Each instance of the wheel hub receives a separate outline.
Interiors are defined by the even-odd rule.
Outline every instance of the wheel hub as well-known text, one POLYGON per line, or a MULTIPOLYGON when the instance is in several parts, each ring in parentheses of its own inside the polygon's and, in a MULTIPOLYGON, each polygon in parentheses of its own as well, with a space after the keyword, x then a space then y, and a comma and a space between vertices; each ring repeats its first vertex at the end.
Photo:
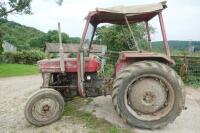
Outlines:
POLYGON ((42 99, 36 102, 32 109, 32 113, 35 118, 36 119, 40 121, 45 121, 53 117, 59 109, 59 104, 57 102, 50 98, 46 98, 42 99))
POLYGON ((146 92, 144 96, 143 97, 143 101, 149 104, 153 102, 155 98, 155 95, 151 92, 146 92))
POLYGON ((167 96, 167 93, 164 86, 161 84, 160 80, 155 79, 151 78, 142 78, 144 79, 137 80, 134 84, 130 86, 128 94, 128 103, 132 109, 139 113, 148 114, 153 113, 157 111, 162 108, 165 104, 167 96))
POLYGON ((44 112, 49 111, 50 108, 49 105, 44 105, 43 107, 43 111, 46 111, 44 112))

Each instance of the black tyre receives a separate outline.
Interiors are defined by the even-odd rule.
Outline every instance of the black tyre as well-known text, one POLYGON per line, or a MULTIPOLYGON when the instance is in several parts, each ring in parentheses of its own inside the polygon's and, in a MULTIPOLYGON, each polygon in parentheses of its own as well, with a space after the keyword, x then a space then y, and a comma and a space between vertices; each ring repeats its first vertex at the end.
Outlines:
POLYGON ((175 120, 175 119, 181 112, 184 107, 185 101, 185 96, 184 85, 182 81, 175 71, 168 66, 164 64, 153 61, 141 61, 143 62, 138 62, 131 65, 127 67, 118 73, 114 82, 113 87, 112 99, 116 112, 121 116, 123 120, 132 126, 149 129, 153 129, 162 127, 175 120))
POLYGON ((62 113, 64 110, 64 100, 60 93, 58 91, 51 89, 44 88, 46 89, 42 89, 33 94, 28 100, 25 106, 25 110, 24 111, 25 117, 27 120, 29 122, 34 125, 39 126, 43 126, 54 122, 61 118, 62 114, 62 113))

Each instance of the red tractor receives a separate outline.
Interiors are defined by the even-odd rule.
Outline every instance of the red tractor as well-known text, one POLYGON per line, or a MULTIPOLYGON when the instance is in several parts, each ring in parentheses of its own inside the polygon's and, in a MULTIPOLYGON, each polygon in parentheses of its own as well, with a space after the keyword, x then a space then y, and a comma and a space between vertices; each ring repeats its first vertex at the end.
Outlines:
POLYGON ((175 120, 175 119, 181 112, 184 107, 185 101, 185 96, 184 85, 181 79, 173 69, 168 66, 175 63, 170 57, 170 53, 165 31, 162 14, 162 11, 167 7, 166 2, 161 2, 153 4, 132 6, 120 6, 109 8, 98 8, 94 11, 89 12, 86 18, 86 22, 79 48, 73 51, 78 53, 75 58, 64 58, 62 43, 60 43, 60 59, 47 59, 38 61, 39 69, 43 78, 43 83, 41 89, 35 93, 27 102, 25 108, 25 116, 28 121, 34 125, 41 126, 49 124, 59 119, 61 116, 64 109, 64 101, 63 97, 68 98, 72 98, 76 96, 85 97, 95 97, 103 95, 112 95, 112 101, 116 111, 122 119, 130 125, 142 128, 153 129, 162 127, 175 120), (109 80, 102 78, 98 74, 102 64, 100 59, 96 56, 91 56, 93 47, 93 40, 97 26, 101 23, 107 23, 121 25, 127 25, 131 36, 138 51, 121 51, 113 73, 113 79, 109 80), (158 16, 162 33, 166 54, 160 54, 152 52, 147 52, 141 51, 132 31, 130 24, 141 22, 145 22, 148 38, 148 44, 151 48, 151 41, 148 22, 156 16, 158 16), (109 87, 110 80, 112 82, 112 87, 109 87))

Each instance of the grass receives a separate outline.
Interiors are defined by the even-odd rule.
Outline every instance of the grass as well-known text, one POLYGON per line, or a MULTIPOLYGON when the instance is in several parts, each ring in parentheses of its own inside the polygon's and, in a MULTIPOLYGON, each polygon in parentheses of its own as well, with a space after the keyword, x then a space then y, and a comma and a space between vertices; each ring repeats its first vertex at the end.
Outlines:
POLYGON ((196 76, 189 76, 191 75, 187 76, 184 80, 184 83, 190 86, 191 86, 196 89, 200 87, 200 77, 196 76))
POLYGON ((130 129, 121 128, 114 125, 103 119, 99 118, 96 117, 96 116, 89 112, 87 112, 80 110, 80 107, 84 105, 85 104, 87 104, 92 101, 91 98, 87 98, 83 100, 79 98, 76 98, 75 100, 68 102, 67 103, 65 106, 65 110, 63 115, 65 116, 69 116, 73 119, 81 122, 85 124, 85 126, 89 128, 90 129, 90 133, 130 133, 130 129))
POLYGON ((36 74, 40 71, 38 71, 38 67, 36 65, 32 65, 18 64, 0 64, 0 77, 5 77, 18 76, 29 75, 36 74))

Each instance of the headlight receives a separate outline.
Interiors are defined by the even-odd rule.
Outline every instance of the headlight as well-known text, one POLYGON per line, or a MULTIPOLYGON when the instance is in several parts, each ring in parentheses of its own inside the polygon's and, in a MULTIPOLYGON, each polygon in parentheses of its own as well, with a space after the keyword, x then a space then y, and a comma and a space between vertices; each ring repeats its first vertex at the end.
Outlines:
POLYGON ((89 75, 87 75, 86 78, 88 81, 91 80, 91 76, 89 75))

